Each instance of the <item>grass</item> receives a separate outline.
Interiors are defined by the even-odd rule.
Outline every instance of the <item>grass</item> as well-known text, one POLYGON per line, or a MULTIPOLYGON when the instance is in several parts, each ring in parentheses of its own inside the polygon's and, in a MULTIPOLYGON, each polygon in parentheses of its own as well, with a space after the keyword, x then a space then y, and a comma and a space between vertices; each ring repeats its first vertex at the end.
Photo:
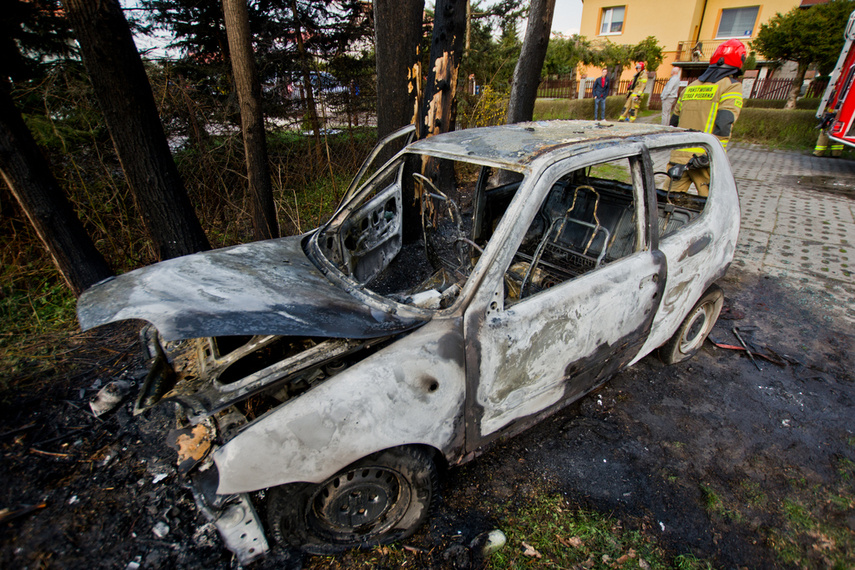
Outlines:
POLYGON ((711 567, 707 562, 686 553, 670 560, 651 534, 603 514, 569 505, 566 499, 558 495, 543 495, 514 512, 504 511, 497 525, 507 534, 508 542, 506 546, 492 555, 487 567, 495 570, 525 568, 679 568, 688 570, 711 567))

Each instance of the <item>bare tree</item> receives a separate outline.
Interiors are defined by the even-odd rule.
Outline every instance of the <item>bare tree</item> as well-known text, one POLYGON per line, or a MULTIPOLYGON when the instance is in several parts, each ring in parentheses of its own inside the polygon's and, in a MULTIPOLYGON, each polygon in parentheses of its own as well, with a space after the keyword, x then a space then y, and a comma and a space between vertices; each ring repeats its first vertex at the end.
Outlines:
POLYGON ((55 264, 73 292, 77 296, 90 286, 112 275, 110 268, 96 248, 52 174, 49 167, 15 106, 6 86, 0 85, 0 173, 32 224, 51 256, 55 264))
POLYGON ((526 33, 521 52, 514 73, 507 117, 507 124, 532 120, 533 113, 540 77, 548 46, 555 4, 555 0, 532 0, 531 2, 526 33))
POLYGON ((223 0, 223 6, 233 73, 238 95, 251 201, 251 206, 254 235, 257 240, 274 238, 280 236, 270 177, 264 121, 261 105, 261 90, 252 49, 246 0, 223 0))
POLYGON ((374 0, 375 43, 377 86, 377 114, 378 138, 382 138, 399 128, 415 121, 421 83, 421 74, 419 52, 419 45, 422 34, 422 22, 424 7, 424 0, 374 0))
POLYGON ((209 244, 196 216, 168 147, 149 83, 126 20, 117 0, 63 0, 68 17, 74 27, 82 56, 124 171, 147 230, 160 260, 209 249, 209 244))

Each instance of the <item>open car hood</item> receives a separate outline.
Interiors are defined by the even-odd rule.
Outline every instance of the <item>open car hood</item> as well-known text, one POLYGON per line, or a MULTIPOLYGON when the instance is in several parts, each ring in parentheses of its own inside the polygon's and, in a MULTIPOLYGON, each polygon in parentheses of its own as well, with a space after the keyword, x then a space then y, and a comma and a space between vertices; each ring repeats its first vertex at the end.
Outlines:
POLYGON ((341 338, 371 338, 405 331, 426 322, 424 317, 398 314, 391 304, 371 306, 350 295, 330 282, 309 260, 303 251, 300 237, 288 237, 242 245, 171 259, 100 282, 83 293, 78 302, 78 318, 83 330, 120 320, 139 319, 151 322, 165 340, 236 335, 260 335, 319 336, 341 338))

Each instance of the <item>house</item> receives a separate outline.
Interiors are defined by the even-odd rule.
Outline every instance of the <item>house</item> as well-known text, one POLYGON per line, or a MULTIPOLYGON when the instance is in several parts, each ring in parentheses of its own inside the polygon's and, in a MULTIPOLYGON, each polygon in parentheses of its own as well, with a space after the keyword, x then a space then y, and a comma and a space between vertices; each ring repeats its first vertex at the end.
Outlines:
MULTIPOLYGON (((634 45, 650 36, 656 37, 664 52, 664 60, 656 72, 657 78, 668 78, 674 65, 682 68, 684 80, 696 77, 706 68, 715 49, 724 41, 733 38, 743 40, 750 53, 749 41, 755 37, 761 26, 779 12, 784 13, 799 5, 818 2, 815 0, 738 0, 583 0, 583 7, 580 34, 592 40, 634 45)), ((635 71, 627 68, 621 79, 629 79, 635 71)), ((586 70, 589 77, 597 77, 598 73, 594 68, 586 70)))

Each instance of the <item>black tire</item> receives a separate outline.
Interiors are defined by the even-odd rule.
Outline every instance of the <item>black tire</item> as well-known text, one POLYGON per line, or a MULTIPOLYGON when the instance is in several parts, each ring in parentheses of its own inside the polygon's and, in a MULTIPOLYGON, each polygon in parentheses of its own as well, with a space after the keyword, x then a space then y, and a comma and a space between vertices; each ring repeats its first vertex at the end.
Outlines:
POLYGON ((672 338, 659 349, 660 359, 666 364, 672 364, 688 360, 700 349, 713 327, 720 314, 723 303, 723 291, 716 285, 711 285, 685 318, 672 338))
POLYGON ((334 554, 353 548, 367 548, 396 541, 412 535, 427 518, 436 501, 438 485, 437 471, 430 452, 417 447, 402 447, 379 452, 356 462, 321 484, 290 484, 271 489, 268 507, 268 520, 272 534, 276 541, 302 550, 310 554, 323 555, 334 554))

